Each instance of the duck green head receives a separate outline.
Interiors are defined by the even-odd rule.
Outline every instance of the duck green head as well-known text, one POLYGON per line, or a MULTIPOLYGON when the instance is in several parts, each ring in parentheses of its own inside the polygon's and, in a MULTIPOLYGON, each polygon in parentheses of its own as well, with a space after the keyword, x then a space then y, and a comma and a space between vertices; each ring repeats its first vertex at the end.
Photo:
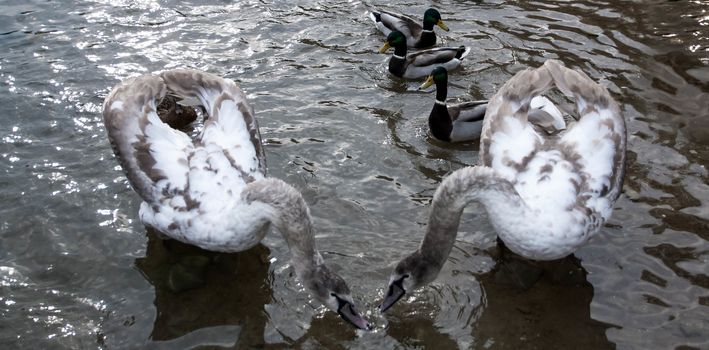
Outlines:
POLYGON ((440 83, 447 84, 447 70, 444 66, 439 66, 434 68, 430 75, 429 75, 425 81, 418 89, 421 90, 429 87, 435 83, 437 84, 440 83))
POLYGON ((383 46, 380 48, 379 53, 385 53, 389 48, 402 46, 406 47, 406 38, 402 32, 396 31, 392 31, 387 37, 387 39, 383 46))
POLYGON ((442 21, 440 13, 436 9, 430 8, 424 13, 423 23, 425 29, 432 29, 434 24, 446 31, 450 31, 446 24, 442 21))

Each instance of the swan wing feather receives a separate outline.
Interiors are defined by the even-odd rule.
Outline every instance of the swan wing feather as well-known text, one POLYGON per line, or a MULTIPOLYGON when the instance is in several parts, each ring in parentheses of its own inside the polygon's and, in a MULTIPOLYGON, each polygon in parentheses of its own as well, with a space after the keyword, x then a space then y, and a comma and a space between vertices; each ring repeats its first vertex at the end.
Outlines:
POLYGON ((185 134, 170 127, 161 121, 156 111, 157 101, 166 95, 167 90, 163 81, 157 76, 150 75, 129 79, 115 87, 105 100, 103 115, 110 143, 133 188, 146 202, 155 203, 165 194, 173 194, 184 190, 187 185, 188 159, 194 148, 190 138, 185 134))

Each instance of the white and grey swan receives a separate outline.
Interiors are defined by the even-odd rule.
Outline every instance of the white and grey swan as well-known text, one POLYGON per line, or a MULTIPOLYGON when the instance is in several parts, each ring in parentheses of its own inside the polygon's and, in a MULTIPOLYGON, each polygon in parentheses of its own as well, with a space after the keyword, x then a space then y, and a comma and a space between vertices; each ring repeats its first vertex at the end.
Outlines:
POLYGON ((381 10, 374 10, 370 12, 370 18, 374 23, 378 30, 387 36, 393 31, 398 31, 406 36, 408 47, 419 49, 430 47, 436 45, 436 35, 433 29, 434 26, 438 26, 444 30, 449 32, 449 29, 443 21, 439 12, 436 9, 430 8, 425 11, 422 22, 423 26, 410 17, 397 13, 381 10))
POLYGON ((550 260, 562 258, 573 253, 599 231, 612 212, 614 204, 621 191, 625 169, 626 129, 619 107, 607 90, 580 71, 570 70, 557 60, 548 60, 540 68, 521 71, 503 85, 490 101, 485 115, 480 143, 480 165, 457 170, 446 177, 435 191, 425 235, 419 248, 398 263, 390 277, 386 294, 379 310, 386 311, 406 293, 433 281, 446 261, 454 243, 463 209, 471 200, 482 203, 498 236, 511 251, 525 258, 536 260, 550 260), (575 101, 579 119, 562 132, 551 135, 537 131, 528 121, 531 100, 554 86, 575 101))
POLYGON ((289 247, 296 275, 316 298, 347 321, 362 330, 370 327, 367 321, 357 313, 348 287, 344 280, 328 268, 315 245, 312 221, 308 207, 301 194, 293 187, 278 179, 266 177, 265 156, 254 112, 241 89, 232 81, 210 74, 194 70, 170 70, 157 75, 146 75, 126 80, 115 87, 104 102, 103 117, 111 146, 131 185, 143 201, 139 213, 141 221, 168 237, 212 251, 237 252, 251 248, 260 242, 272 224, 280 231, 289 247), (167 95, 174 96, 183 104, 203 106, 209 116, 204 123, 203 131, 193 140, 186 134, 169 126, 161 120, 156 112, 157 103, 167 95))
MULTIPOLYGON (((426 89, 435 83, 436 89, 436 98, 428 119, 429 129, 433 137, 440 141, 447 142, 464 142, 476 140, 480 138, 484 118, 488 104, 487 100, 470 101, 459 103, 447 103, 447 96, 448 74, 446 67, 438 66, 433 70, 424 83, 420 86, 419 90, 426 89)), ((553 102, 544 96, 539 95, 531 99, 528 117, 528 122, 548 133, 553 133, 565 129, 566 125, 561 111, 555 106, 553 102)))

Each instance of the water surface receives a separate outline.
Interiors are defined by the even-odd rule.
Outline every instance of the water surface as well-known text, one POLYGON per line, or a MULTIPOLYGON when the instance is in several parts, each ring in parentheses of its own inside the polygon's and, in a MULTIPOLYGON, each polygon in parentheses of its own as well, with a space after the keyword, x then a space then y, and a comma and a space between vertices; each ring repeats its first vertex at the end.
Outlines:
POLYGON ((510 348, 665 349, 709 348, 709 185, 709 115, 709 1, 493 1, 377 2, 339 1, 10 1, 0 4, 0 144, 0 284, 0 343, 6 348, 188 348, 201 345, 243 348, 510 348), (473 205, 466 211, 456 245, 438 280, 405 299, 384 316, 375 311, 393 263, 417 246, 422 236, 432 194, 446 173, 477 162, 478 144, 445 145, 428 137, 426 120, 435 96, 414 90, 419 83, 393 78, 386 73, 387 56, 375 53, 384 40, 366 17, 369 7, 379 7, 420 16, 430 4, 439 9, 451 32, 439 32, 445 45, 471 45, 472 51, 461 69, 451 74, 449 96, 463 100, 487 98, 517 71, 555 57, 606 85, 620 104, 628 125, 628 169, 625 186, 612 218, 598 236, 576 253, 579 266, 568 284, 544 277, 527 291, 509 287, 496 279, 495 236, 481 206, 473 205), (294 277, 284 240, 275 231, 257 248, 238 254, 211 254, 181 245, 168 249, 138 221, 139 198, 130 188, 108 145, 100 113, 103 99, 115 84, 127 77, 180 67, 197 68, 235 80, 247 93, 259 119, 266 147, 270 175, 291 183, 303 193, 315 219, 318 245, 330 265, 349 282, 354 295, 377 327, 373 332, 357 332, 310 298, 294 277), (185 255, 212 261, 201 286, 177 293, 170 291, 166 268, 185 255))

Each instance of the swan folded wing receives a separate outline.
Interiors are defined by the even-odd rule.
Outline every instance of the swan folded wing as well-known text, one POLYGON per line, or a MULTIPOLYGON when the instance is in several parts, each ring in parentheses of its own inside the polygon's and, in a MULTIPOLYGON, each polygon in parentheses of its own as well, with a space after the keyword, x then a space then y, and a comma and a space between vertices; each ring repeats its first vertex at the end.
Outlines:
POLYGON ((514 181, 517 173, 528 166, 534 155, 545 144, 545 139, 535 131, 529 121, 530 104, 533 98, 542 94, 550 88, 553 82, 551 74, 543 67, 536 69, 527 69, 517 73, 502 86, 489 102, 483 125, 483 129, 481 137, 481 164, 493 167, 509 180, 514 181))
POLYGON ((483 122, 483 126, 481 134, 481 146, 480 158, 481 164, 495 169, 499 174, 512 183, 516 183, 518 173, 526 168, 536 152, 543 146, 544 140, 527 121, 526 111, 521 110, 524 97, 505 93, 501 89, 490 101, 483 122))
POLYGON ((233 167, 239 170, 245 181, 249 182, 254 180, 253 176, 262 177, 266 172, 265 154, 262 145, 258 124, 253 111, 241 89, 234 82, 207 73, 190 70, 174 70, 162 74, 169 91, 184 98, 197 97, 209 112, 209 117, 206 121, 204 129, 200 137, 201 142, 205 145, 211 144, 218 146, 214 150, 221 151, 233 167))
POLYGON ((411 65, 420 67, 423 66, 428 66, 445 63, 454 59, 455 59, 459 52, 459 48, 446 47, 440 48, 430 49, 414 53, 407 56, 407 60, 411 65))
POLYGON ((582 191, 592 198, 603 197, 613 201, 617 198, 621 190, 624 173, 626 133, 625 124, 618 105, 603 86, 594 82, 582 72, 569 69, 562 66, 556 61, 548 61, 545 65, 551 74, 558 88, 565 94, 574 98, 580 118, 578 122, 564 134, 559 142, 568 158, 576 160, 575 164, 584 175, 585 179, 582 191))
POLYGON ((144 201, 155 204, 166 195, 170 196, 184 189, 187 185, 187 174, 189 170, 187 158, 193 147, 188 136, 171 128, 160 120, 156 112, 157 101, 166 95, 165 84, 157 76, 141 76, 124 82, 116 87, 105 100, 103 114, 110 143, 132 186, 144 201))

